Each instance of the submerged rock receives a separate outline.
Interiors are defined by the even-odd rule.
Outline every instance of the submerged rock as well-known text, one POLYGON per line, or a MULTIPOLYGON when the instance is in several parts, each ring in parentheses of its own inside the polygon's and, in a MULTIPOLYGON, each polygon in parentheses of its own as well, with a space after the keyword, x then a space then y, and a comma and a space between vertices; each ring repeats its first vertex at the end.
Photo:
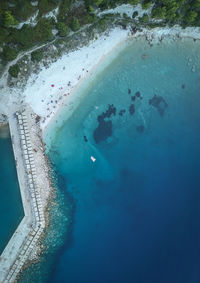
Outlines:
POLYGON ((86 136, 84 136, 84 141, 87 142, 88 142, 88 140, 86 136))
POLYGON ((168 107, 168 105, 164 99, 163 97, 156 95, 154 95, 152 99, 149 100, 149 105, 151 105, 155 107, 160 115, 161 116, 163 116, 167 107, 168 107))
POLYGON ((125 109, 121 109, 119 112, 119 116, 123 116, 123 114, 127 111, 125 109))
POLYGON ((134 104, 131 104, 129 108, 129 112, 131 116, 132 115, 135 113, 135 108, 134 104))
POLYGON ((135 96, 139 98, 140 96, 141 98, 141 94, 140 91, 137 91, 135 94, 135 96))
POLYGON ((116 108, 113 104, 109 104, 107 110, 97 117, 98 123, 99 123, 97 128, 95 129, 93 133, 93 137, 96 143, 98 143, 102 141, 105 141, 108 137, 112 136, 112 122, 111 120, 107 121, 105 121, 105 118, 110 118, 113 114, 115 117, 117 109, 116 108))
POLYGON ((110 105, 109 103, 108 108, 108 109, 100 115, 99 115, 97 119, 98 119, 99 123, 102 119, 103 120, 106 118, 110 118, 112 114, 113 115, 115 116, 116 114, 116 109, 113 104, 110 105))
POLYGON ((105 141, 108 137, 112 136, 112 121, 107 121, 101 120, 99 123, 98 127, 94 130, 93 135, 95 142, 98 143, 102 141, 105 141))
POLYGON ((140 125, 136 127, 137 132, 139 133, 143 133, 144 131, 144 126, 142 125, 140 125))

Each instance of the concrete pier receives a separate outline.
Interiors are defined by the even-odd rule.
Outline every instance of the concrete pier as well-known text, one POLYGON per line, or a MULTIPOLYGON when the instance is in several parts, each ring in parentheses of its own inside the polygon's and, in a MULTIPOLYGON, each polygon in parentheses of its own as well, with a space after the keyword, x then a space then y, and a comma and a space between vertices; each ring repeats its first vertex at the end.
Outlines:
MULTIPOLYGON (((33 136, 37 133, 36 124, 30 117, 30 112, 28 120, 27 119, 26 111, 21 112, 17 112, 9 117, 9 125, 13 148, 16 165, 17 173, 20 189, 24 211, 24 217, 2 253, 0 257, 0 283, 9 282, 14 282, 17 276, 33 250, 37 247, 37 243, 45 227, 45 223, 44 208, 46 203, 41 197, 42 190, 51 189, 46 186, 50 186, 49 182, 41 182, 41 175, 39 179, 36 171, 35 160, 43 158, 40 162, 45 162, 43 157, 45 152, 39 152, 38 149, 33 150, 33 146, 32 139, 30 135, 32 130, 33 136)), ((47 179, 47 175, 45 171, 45 164, 42 164, 44 172, 38 172, 38 174, 43 174, 42 177, 47 179)))

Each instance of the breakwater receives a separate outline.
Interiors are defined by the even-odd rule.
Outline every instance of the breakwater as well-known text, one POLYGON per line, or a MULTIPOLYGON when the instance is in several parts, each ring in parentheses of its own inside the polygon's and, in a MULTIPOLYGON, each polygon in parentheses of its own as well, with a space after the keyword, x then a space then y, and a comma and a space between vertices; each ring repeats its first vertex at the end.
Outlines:
POLYGON ((44 149, 41 140, 39 127, 36 123, 34 115, 28 108, 28 110, 20 111, 13 114, 8 117, 10 131, 15 159, 18 178, 24 211, 24 217, 2 253, 0 257, 0 282, 14 282, 27 260, 34 259, 37 255, 38 246, 38 241, 42 234, 45 228, 45 217, 44 212, 46 204, 47 204, 48 192, 50 192, 50 183, 48 177, 48 167, 46 163, 44 149))

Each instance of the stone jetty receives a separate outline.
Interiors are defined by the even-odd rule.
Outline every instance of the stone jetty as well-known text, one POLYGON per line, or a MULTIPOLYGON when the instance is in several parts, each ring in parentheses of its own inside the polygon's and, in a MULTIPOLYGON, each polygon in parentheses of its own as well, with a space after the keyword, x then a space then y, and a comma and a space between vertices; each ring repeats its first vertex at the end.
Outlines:
POLYGON ((48 198, 51 189, 51 185, 48 176, 48 167, 43 146, 41 139, 39 126, 36 123, 35 115, 29 110, 23 110, 10 115, 8 119, 14 154, 19 184, 24 211, 24 217, 2 253, 0 257, 0 283, 9 282, 16 282, 16 279, 27 260, 33 258, 38 249, 38 242, 45 228, 45 217, 44 213, 48 198))

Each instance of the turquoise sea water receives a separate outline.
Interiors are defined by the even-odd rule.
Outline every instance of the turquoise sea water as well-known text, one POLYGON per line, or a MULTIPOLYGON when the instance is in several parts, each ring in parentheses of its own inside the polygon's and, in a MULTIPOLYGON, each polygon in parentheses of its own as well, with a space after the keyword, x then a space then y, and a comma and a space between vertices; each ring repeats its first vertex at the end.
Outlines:
POLYGON ((129 43, 119 55, 85 90, 85 98, 69 119, 59 128, 51 132, 51 145, 49 153, 58 178, 58 194, 63 195, 60 212, 65 221, 58 215, 53 217, 54 223, 48 233, 54 231, 61 239, 54 243, 54 250, 50 246, 43 258, 43 262, 36 265, 26 272, 21 282, 67 282, 72 283, 112 282, 193 283, 200 282, 200 224, 199 220, 200 214, 200 110, 200 42, 189 39, 179 40, 166 40, 150 47, 143 37, 129 43), (96 163, 91 161, 90 156, 96 157, 96 163), (63 211, 68 205, 69 211, 63 211))
POLYGON ((10 137, 6 137, 2 138, 0 136, 0 155, 1 159, 0 164, 0 221, 1 225, 0 234, 0 255, 3 250, 5 246, 14 232, 24 215, 21 198, 17 176, 14 158, 11 141, 10 137))

